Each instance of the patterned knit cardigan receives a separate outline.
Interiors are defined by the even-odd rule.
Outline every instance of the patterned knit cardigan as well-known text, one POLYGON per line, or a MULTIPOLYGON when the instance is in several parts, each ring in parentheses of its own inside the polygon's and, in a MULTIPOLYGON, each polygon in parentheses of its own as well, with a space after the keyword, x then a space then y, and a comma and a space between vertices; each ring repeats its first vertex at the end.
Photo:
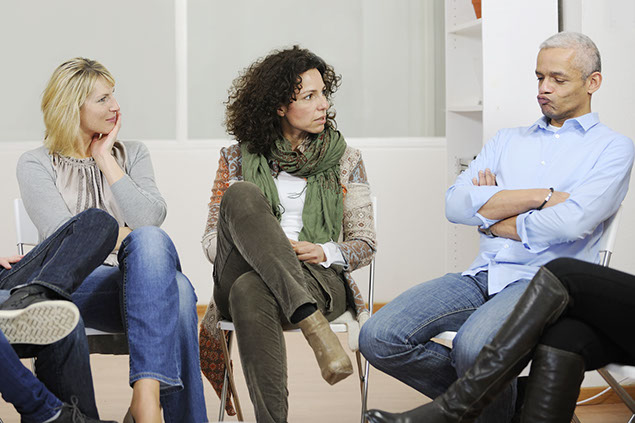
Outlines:
MULTIPOLYGON (((355 309, 360 326, 370 317, 362 295, 350 272, 369 264, 372 260, 376 250, 376 241, 374 220, 370 195, 370 189, 360 151, 348 146, 340 161, 340 179, 344 194, 344 209, 342 233, 338 245, 347 263, 344 274, 347 284, 347 299, 351 308, 355 309)), ((210 200, 208 218, 202 242, 204 252, 212 264, 215 260, 218 215, 223 194, 232 183, 243 180, 242 171, 242 158, 239 145, 235 144, 222 150, 210 200)), ((224 377, 225 367, 221 343, 222 335, 217 326, 220 317, 212 298, 202 322, 200 330, 200 355, 202 371, 220 397, 224 377)), ((235 415, 229 394, 226 403, 226 410, 229 415, 235 415)), ((280 169, 274 167, 271 174, 276 176, 280 169)), ((301 144, 300 151, 306 146, 301 144)))

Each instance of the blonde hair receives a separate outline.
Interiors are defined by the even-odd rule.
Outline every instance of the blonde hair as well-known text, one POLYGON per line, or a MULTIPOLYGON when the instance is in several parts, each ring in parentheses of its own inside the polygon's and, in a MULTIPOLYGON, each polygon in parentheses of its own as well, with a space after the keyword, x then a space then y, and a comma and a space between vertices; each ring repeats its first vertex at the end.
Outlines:
POLYGON ((44 122, 46 128, 44 144, 51 153, 58 153, 64 155, 69 155, 76 151, 76 141, 79 137, 80 125, 80 108, 98 80, 102 78, 114 86, 115 80, 108 70, 100 63, 94 60, 79 57, 67 61, 60 65, 53 73, 43 93, 41 106, 44 122))

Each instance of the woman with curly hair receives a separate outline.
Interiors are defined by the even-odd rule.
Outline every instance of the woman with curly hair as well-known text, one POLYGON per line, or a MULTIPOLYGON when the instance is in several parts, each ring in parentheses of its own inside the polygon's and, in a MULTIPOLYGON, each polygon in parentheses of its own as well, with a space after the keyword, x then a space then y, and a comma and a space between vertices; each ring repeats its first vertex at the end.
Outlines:
POLYGON ((352 363, 327 323, 343 313, 349 305, 354 308, 360 321, 369 317, 363 299, 349 272, 370 263, 375 252, 375 237, 369 187, 360 152, 348 146, 336 127, 330 99, 340 82, 332 67, 310 51, 295 47, 275 52, 253 64, 233 82, 226 106, 226 129, 239 143, 223 149, 213 187, 203 245, 205 254, 214 265, 214 295, 201 329, 202 370, 218 391, 224 369, 218 353, 220 335, 215 329, 218 318, 231 319, 235 325, 241 361, 258 422, 286 422, 288 406, 286 357, 283 328, 298 326, 313 349, 323 378, 332 385, 352 374, 352 363))

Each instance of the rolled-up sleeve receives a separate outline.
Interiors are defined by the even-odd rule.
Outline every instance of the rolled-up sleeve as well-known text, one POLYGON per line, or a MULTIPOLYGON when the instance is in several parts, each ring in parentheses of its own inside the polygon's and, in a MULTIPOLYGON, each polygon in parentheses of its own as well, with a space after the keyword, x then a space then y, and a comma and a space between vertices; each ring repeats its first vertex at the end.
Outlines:
POLYGON ((467 169, 458 176, 455 182, 446 192, 446 217, 450 222, 475 226, 489 227, 498 221, 496 220, 488 219, 477 212, 494 195, 504 188, 497 186, 475 186, 472 182, 472 178, 478 178, 479 171, 489 169, 495 174, 497 173, 502 137, 501 130, 484 147, 477 157, 471 162, 467 169))
POLYGON ((593 232, 597 226, 616 212, 626 195, 628 188, 635 149, 631 140, 626 137, 619 136, 607 145, 590 172, 569 192, 570 196, 567 200, 557 205, 541 210, 532 210, 518 216, 516 223, 517 232, 525 249, 538 254, 555 244, 570 242, 585 238, 593 232))

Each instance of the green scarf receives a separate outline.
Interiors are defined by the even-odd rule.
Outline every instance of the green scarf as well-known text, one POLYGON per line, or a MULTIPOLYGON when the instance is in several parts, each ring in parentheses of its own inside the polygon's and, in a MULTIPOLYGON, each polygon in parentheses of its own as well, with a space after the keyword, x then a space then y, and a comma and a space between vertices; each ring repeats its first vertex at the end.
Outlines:
MULTIPOLYGON (((289 142, 283 138, 276 140, 269 158, 279 164, 281 169, 297 177, 301 177, 307 180, 306 196, 302 215, 303 227, 299 235, 299 240, 315 243, 325 243, 332 240, 337 242, 341 229, 343 214, 343 190, 340 180, 340 169, 339 162, 346 148, 346 142, 338 130, 325 129, 317 138, 309 143, 304 153, 293 151, 289 142)), ((262 155, 250 153, 244 143, 241 145, 243 180, 254 183, 260 188, 271 205, 274 214, 280 221, 281 215, 278 193, 267 158, 262 155)))

